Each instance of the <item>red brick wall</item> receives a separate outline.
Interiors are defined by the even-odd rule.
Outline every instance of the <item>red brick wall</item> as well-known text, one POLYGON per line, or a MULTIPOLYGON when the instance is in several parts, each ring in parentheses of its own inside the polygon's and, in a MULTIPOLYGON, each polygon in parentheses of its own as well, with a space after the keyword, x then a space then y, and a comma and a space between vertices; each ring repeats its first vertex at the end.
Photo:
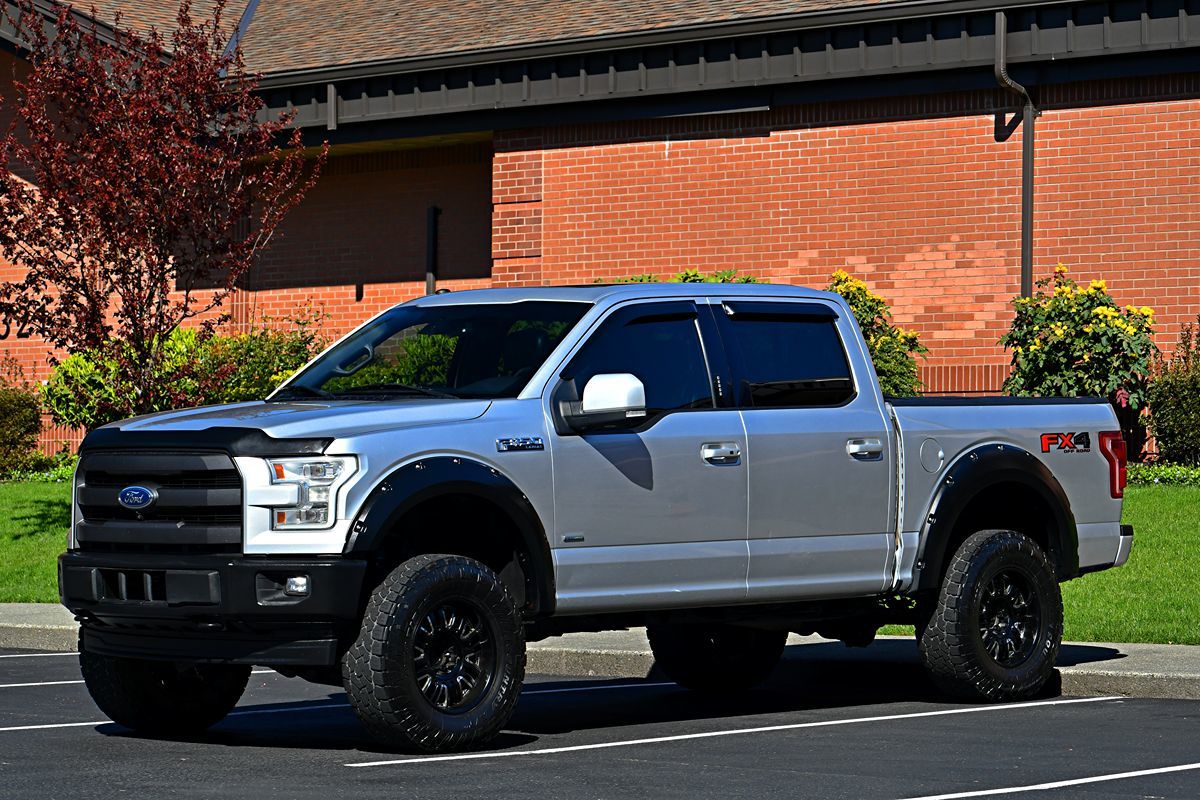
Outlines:
POLYGON ((314 189, 280 227, 278 239, 258 259, 240 299, 239 318, 252 321, 263 316, 285 318, 308 306, 327 314, 327 334, 338 335, 393 304, 421 295, 425 290, 427 210, 431 204, 440 208, 438 247, 439 286, 452 289, 488 285, 491 266, 491 146, 486 144, 332 157, 314 189))
MULTIPOLYGON (((929 390, 996 390, 1006 373, 1007 357, 997 343, 1010 317, 1009 300, 1019 290, 1020 133, 1004 143, 994 142, 991 92, 948 97, 790 108, 750 115, 693 118, 497 134, 493 192, 498 207, 493 222, 494 281, 499 285, 587 282, 646 272, 665 275, 687 268, 737 270, 769 280, 823 286, 835 269, 847 268, 892 301, 897 322, 918 330, 931 350, 923 375, 929 390), (915 116, 975 112, 929 120, 915 116)), ((1120 301, 1150 304, 1160 311, 1160 344, 1170 346, 1180 325, 1200 310, 1200 100, 1047 111, 1038 122, 1035 273, 1039 277, 1063 260, 1082 278, 1105 278, 1120 301)), ((1082 90, 1061 89, 1058 100, 1076 102, 1082 90)))

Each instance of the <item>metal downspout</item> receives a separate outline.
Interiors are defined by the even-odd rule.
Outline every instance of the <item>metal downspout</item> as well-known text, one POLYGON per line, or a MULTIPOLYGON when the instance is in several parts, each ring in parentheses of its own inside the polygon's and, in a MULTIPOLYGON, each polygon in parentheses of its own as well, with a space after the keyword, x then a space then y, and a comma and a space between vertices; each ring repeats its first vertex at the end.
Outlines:
POLYGON ((999 143, 1007 140, 1021 123, 1026 123, 1022 141, 1021 234, 1021 263, 1020 294, 1027 297, 1033 293, 1033 261, 1035 120, 1040 114, 1027 90, 1007 74, 1007 17, 1005 11, 997 11, 995 17, 995 39, 996 43, 994 73, 998 84, 1003 88, 1020 96, 1024 101, 1022 109, 1007 124, 1003 118, 1003 111, 997 111, 995 123, 995 138, 999 143))

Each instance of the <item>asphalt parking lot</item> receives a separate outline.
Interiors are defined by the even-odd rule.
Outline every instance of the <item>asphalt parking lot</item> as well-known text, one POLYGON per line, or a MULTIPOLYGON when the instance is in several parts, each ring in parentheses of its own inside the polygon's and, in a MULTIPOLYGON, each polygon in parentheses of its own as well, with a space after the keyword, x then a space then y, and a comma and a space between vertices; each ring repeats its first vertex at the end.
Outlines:
POLYGON ((0 798, 216 797, 293 798, 366 797, 677 798, 949 798, 1014 795, 1061 798, 1197 798, 1200 792, 1200 701, 1048 697, 1022 704, 983 706, 952 704, 939 699, 910 665, 841 664, 830 669, 784 662, 767 686, 736 698, 701 698, 660 680, 590 680, 531 677, 510 728, 488 751, 448 756, 427 756, 381 751, 362 733, 341 692, 257 670, 237 711, 204 737, 184 741, 141 738, 102 718, 79 681, 76 656, 0 649, 0 798))

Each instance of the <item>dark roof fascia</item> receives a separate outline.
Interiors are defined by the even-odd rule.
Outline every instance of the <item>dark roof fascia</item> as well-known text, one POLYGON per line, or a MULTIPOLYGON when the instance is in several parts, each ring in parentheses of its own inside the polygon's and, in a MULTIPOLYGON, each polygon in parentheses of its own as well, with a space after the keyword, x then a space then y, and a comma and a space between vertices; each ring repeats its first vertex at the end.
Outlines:
MULTIPOLYGON (((98 38, 103 42, 111 46, 117 46, 116 30, 113 26, 91 16, 72 6, 71 12, 85 29, 94 25, 98 38)), ((7 20, 19 11, 13 2, 3 2, 4 19, 0 19, 0 38, 12 45, 19 56, 24 55, 28 49, 26 43, 17 37, 7 20)), ((58 10, 66 3, 59 3, 52 0, 34 0, 33 5, 36 11, 44 17, 50 26, 57 20, 58 10)))
POLYGON ((647 31, 558 40, 552 42, 457 52, 452 54, 397 59, 270 73, 261 78, 259 86, 264 89, 320 84, 344 80, 380 77, 409 72, 498 63, 544 57, 584 54, 653 45, 686 43, 700 40, 829 27, 858 23, 930 18, 972 12, 1073 4, 1073 0, 1033 0, 1029 2, 999 2, 995 0, 910 0, 882 5, 766 17, 730 22, 708 23, 647 31))

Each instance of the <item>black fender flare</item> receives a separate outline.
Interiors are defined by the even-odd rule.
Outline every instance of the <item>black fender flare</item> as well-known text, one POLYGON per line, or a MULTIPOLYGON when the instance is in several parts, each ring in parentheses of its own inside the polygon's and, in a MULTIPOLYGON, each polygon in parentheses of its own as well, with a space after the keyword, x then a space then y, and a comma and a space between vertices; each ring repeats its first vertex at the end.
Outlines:
POLYGON ((1056 477, 1037 457, 1022 448, 1003 444, 988 444, 973 448, 958 459, 941 479, 922 528, 922 548, 917 557, 915 586, 919 589, 937 589, 947 561, 953 554, 948 552, 957 523, 962 513, 981 492, 997 484, 1016 483, 1028 487, 1038 494, 1052 511, 1053 519, 1049 533, 1053 559, 1060 582, 1078 576, 1078 532, 1068 497, 1056 477))
POLYGON ((368 558, 379 550, 386 538, 393 534, 396 523, 409 511, 426 501, 447 495, 467 495, 489 501, 505 513, 516 527, 524 546, 521 566, 534 592, 534 608, 538 617, 553 613, 556 600, 553 561, 545 529, 537 512, 527 497, 511 479, 493 467, 464 457, 436 456, 414 461, 397 468, 373 489, 356 516, 344 553, 351 557, 368 558))

